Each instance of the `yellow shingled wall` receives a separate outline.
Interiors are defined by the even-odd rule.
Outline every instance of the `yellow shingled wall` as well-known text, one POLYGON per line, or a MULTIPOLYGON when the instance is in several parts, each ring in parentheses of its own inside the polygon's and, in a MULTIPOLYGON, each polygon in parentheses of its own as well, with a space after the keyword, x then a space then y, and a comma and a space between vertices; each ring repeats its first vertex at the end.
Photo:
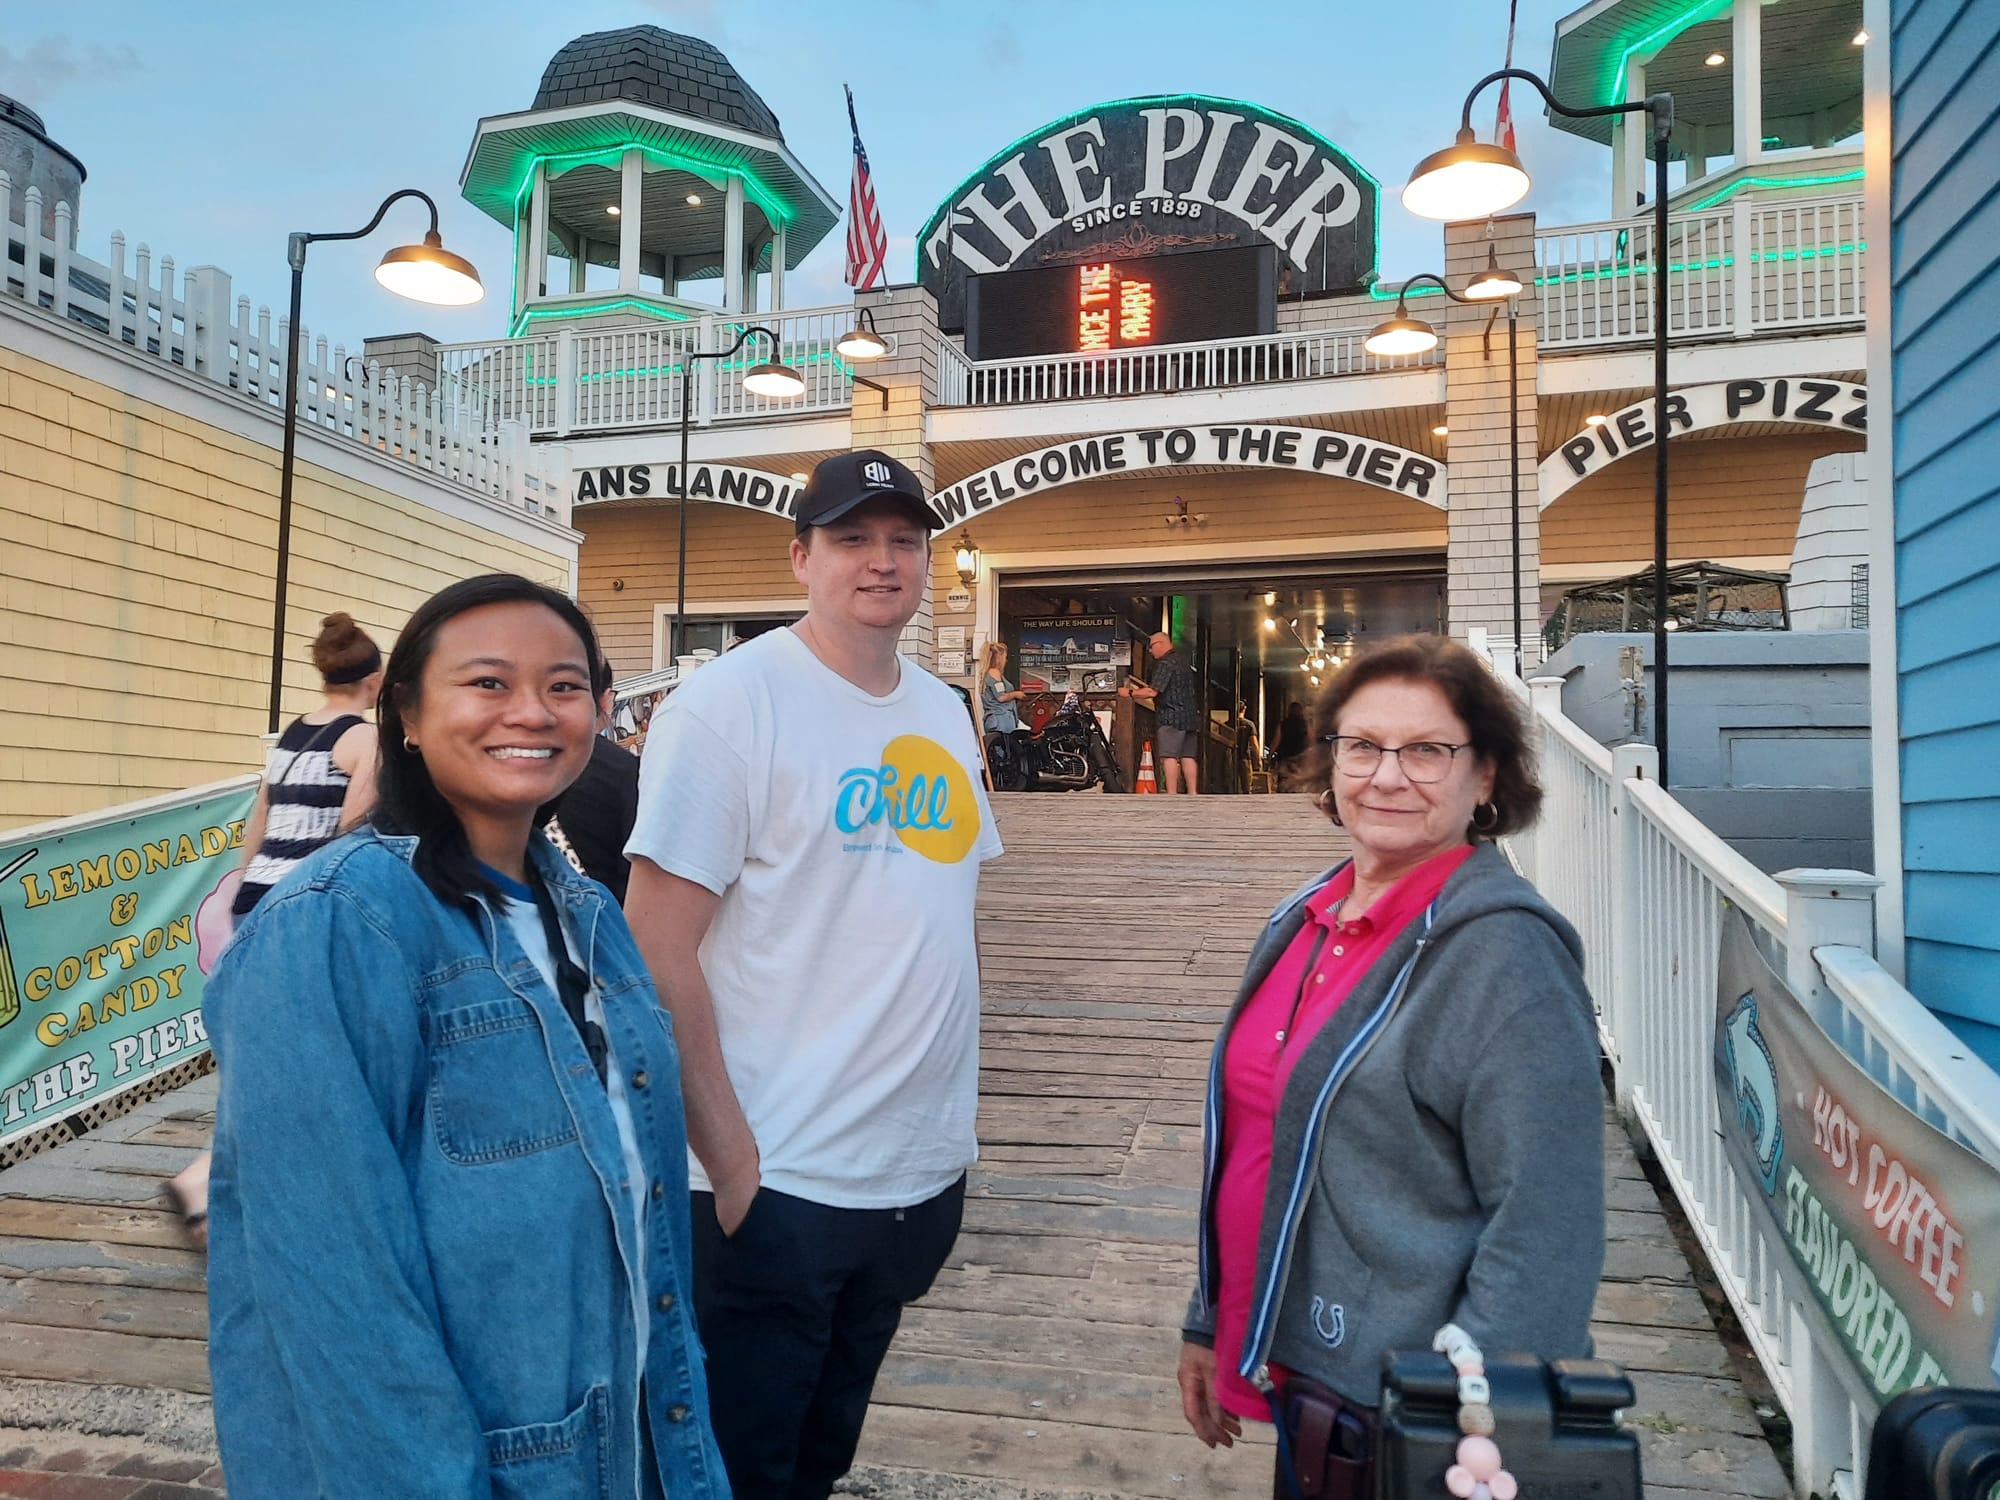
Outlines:
MULTIPOLYGON (((279 451, 77 373, 0 346, 0 829, 75 814, 226 777, 260 765, 267 709, 279 451)), ((444 583, 480 572, 509 569, 567 588, 567 552, 518 542, 374 486, 301 463, 297 471, 287 623, 287 715, 318 702, 308 646, 323 614, 345 608, 387 649, 409 610, 444 583)), ((188 395, 190 411, 218 397, 188 395)))

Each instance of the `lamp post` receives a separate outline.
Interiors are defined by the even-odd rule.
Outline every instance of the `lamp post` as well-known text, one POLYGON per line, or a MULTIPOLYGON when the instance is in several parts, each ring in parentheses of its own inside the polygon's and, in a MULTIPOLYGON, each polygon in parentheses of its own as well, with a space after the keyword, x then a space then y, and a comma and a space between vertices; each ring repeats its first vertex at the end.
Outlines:
POLYGON ((752 366, 743 374, 742 387, 752 394, 781 398, 796 397, 806 390, 804 378, 774 358, 780 349, 777 335, 761 324, 742 328, 728 348, 709 351, 689 350, 683 357, 681 368, 680 417, 680 461, 676 475, 677 522, 678 530, 676 602, 670 655, 679 656, 687 651, 685 631, 688 472, 692 409, 692 376, 696 361, 725 359, 738 352, 751 337, 760 336, 770 343, 773 358, 752 366))
POLYGON ((284 634, 299 399, 302 282, 308 246, 313 242, 362 239, 375 230, 393 204, 405 197, 419 198, 430 210, 430 227, 421 245, 405 245, 387 252, 374 273, 379 284, 398 295, 435 305, 460 306, 479 301, 484 291, 476 271, 468 261, 442 248, 437 205, 426 193, 406 188, 389 194, 366 225, 353 232, 292 233, 288 240, 288 260, 291 270, 288 337, 286 353, 278 534, 276 546, 274 617, 272 636, 268 733, 279 731, 284 659, 284 634))
POLYGON ((1454 145, 1422 159, 1401 195, 1406 208, 1422 217, 1449 221, 1490 217, 1522 199, 1532 182, 1516 154, 1504 148, 1477 142, 1470 117, 1476 97, 1488 86, 1503 79, 1519 79, 1536 89, 1552 112, 1569 119, 1644 113, 1650 121, 1656 168, 1654 188, 1653 311, 1655 491, 1654 518, 1654 733, 1660 785, 1668 786, 1669 674, 1667 612, 1669 437, 1667 425, 1668 209, 1668 145, 1674 122, 1673 95, 1659 92, 1641 101, 1577 108, 1556 100, 1545 81, 1530 71, 1508 67, 1490 73, 1473 85, 1464 102, 1459 132, 1454 145))
MULTIPOLYGON (((1425 353, 1439 342, 1436 330, 1426 321, 1409 317, 1404 300, 1412 287, 1422 283, 1433 284, 1454 302, 1471 305, 1492 304, 1497 318, 1497 303, 1508 302, 1509 413, 1510 421, 1510 513, 1512 544, 1512 618, 1515 641, 1514 659, 1517 675, 1524 675, 1523 603, 1521 589, 1521 566, 1517 328, 1514 302, 1526 285, 1518 275, 1500 267, 1490 246, 1487 266, 1473 277, 1461 294, 1434 273, 1422 273, 1405 281, 1398 295, 1396 316, 1377 326, 1364 341, 1364 348, 1374 354, 1425 353)), ((1489 359, 1491 323, 1489 319, 1487 352, 1489 359)))

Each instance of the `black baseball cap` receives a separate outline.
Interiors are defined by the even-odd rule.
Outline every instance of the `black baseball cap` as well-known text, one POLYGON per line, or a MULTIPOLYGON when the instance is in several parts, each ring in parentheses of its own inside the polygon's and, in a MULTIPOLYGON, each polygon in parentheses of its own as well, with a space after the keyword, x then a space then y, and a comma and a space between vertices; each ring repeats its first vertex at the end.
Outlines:
POLYGON ((920 520, 927 532, 937 530, 941 524, 927 503, 921 482, 905 464, 877 450, 858 450, 834 455, 818 463, 800 494, 795 509, 796 530, 801 533, 812 527, 830 524, 868 501, 879 498, 893 498, 903 501, 912 517, 920 520))

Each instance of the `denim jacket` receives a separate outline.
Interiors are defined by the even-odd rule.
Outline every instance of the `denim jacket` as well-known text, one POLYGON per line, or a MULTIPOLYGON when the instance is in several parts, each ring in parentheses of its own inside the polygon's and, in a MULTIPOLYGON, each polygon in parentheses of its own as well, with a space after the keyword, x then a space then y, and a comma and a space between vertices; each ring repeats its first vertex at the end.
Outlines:
POLYGON ((210 1217, 210 1357, 218 1438, 231 1496, 574 1500, 722 1500, 730 1491, 709 1427, 703 1360, 691 1304, 685 1128, 672 1030, 621 913, 538 837, 530 854, 597 982, 613 1057, 624 1075, 648 1181, 630 1182, 608 1098, 562 1005, 504 922, 440 903, 410 867, 417 840, 362 831, 322 850, 285 880, 244 922, 208 983, 204 1008, 220 1072, 210 1217), (649 1316, 646 1368, 637 1370, 635 1300, 649 1316), (639 1213, 647 1214, 644 1267, 631 1265, 639 1213))

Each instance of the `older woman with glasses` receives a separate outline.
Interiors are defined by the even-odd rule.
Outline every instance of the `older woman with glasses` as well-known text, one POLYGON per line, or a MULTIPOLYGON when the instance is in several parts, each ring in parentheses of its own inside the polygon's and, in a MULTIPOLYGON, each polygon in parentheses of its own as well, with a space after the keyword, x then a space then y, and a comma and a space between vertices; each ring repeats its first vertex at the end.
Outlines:
POLYGON ((1178 1375, 1186 1420, 1207 1445, 1230 1445, 1245 1418, 1280 1424, 1278 1494, 1370 1495, 1378 1379, 1385 1350, 1427 1347, 1448 1323, 1488 1351, 1567 1357, 1589 1353, 1587 1326, 1604 1250, 1601 1100, 1593 1018, 1576 932, 1512 868, 1493 840, 1531 824, 1541 803, 1519 717, 1504 687, 1469 649, 1435 637, 1408 637, 1360 655, 1333 678, 1314 708, 1311 770, 1320 809, 1352 839, 1353 854, 1283 900, 1260 935, 1213 1055, 1208 1093, 1198 1281, 1187 1313, 1178 1375))

